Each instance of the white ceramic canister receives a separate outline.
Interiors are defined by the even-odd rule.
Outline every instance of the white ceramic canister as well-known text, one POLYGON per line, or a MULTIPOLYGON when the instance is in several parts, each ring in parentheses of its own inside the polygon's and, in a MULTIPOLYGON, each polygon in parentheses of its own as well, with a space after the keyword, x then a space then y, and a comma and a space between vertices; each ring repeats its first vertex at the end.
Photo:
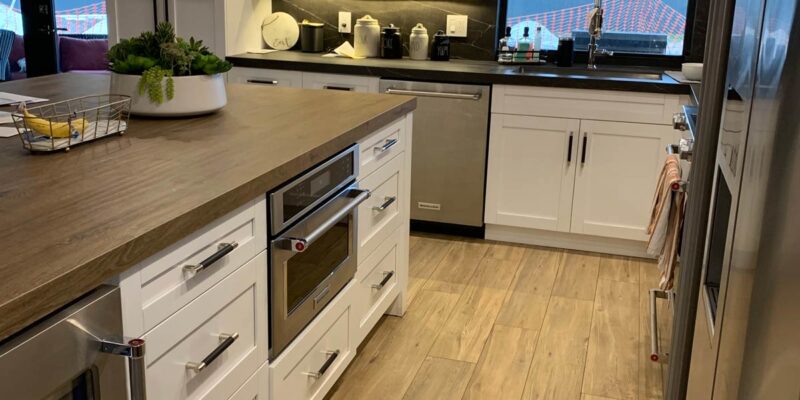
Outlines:
POLYGON ((356 57, 380 57, 380 42, 381 30, 378 20, 374 19, 368 14, 362 18, 357 19, 354 29, 354 51, 356 57))
POLYGON ((427 29, 419 22, 414 28, 413 26, 409 39, 409 55, 412 60, 426 60, 428 56, 429 42, 429 37, 427 29))

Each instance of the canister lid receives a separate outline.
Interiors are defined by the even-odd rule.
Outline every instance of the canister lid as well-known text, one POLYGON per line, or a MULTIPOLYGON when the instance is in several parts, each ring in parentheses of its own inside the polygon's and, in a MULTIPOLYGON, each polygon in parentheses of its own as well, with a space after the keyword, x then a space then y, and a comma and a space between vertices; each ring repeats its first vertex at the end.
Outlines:
POLYGON ((364 25, 378 25, 379 21, 373 18, 369 15, 365 15, 365 16, 356 20, 357 24, 364 25))
POLYGON ((382 28, 384 33, 390 34, 399 33, 401 29, 393 24, 389 24, 391 25, 382 28))
POLYGON ((323 23, 313 22, 308 21, 310 20, 304 19, 300 24, 300 25, 305 26, 319 27, 323 27, 324 25, 323 23))
POLYGON ((422 23, 418 23, 412 28, 412 32, 415 33, 427 33, 427 30, 422 23))

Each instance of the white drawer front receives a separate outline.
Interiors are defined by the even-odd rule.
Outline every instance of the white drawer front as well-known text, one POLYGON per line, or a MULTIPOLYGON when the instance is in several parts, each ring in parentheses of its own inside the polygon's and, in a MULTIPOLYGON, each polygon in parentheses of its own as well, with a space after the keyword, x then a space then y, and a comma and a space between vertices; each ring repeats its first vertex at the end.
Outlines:
POLYGON ((405 119, 400 119, 374 134, 373 134, 359 142, 359 179, 369 175, 387 162, 406 149, 405 119))
POLYGON ((386 311, 390 307, 400 291, 398 269, 402 262, 401 245, 405 231, 402 227, 398 227, 387 240, 382 243, 360 266, 355 278, 357 282, 353 300, 353 319, 354 343, 360 343, 372 329, 386 311))
POLYGON ((671 125, 673 113, 679 112, 680 96, 663 94, 578 89, 522 86, 495 85, 493 91, 492 113, 569 118, 671 125))
POLYGON ((368 93, 378 93, 380 79, 376 77, 333 74, 313 73, 303 72, 303 88, 310 89, 320 89, 361 92, 368 93))
POLYGON ((359 184, 360 188, 370 190, 372 195, 358 207, 358 264, 361 265, 364 261, 403 221, 401 212, 407 200, 403 183, 404 157, 399 156, 394 158, 371 175, 362 180, 359 184))
POLYGON ((198 232, 143 262, 136 273, 124 279, 123 287, 123 296, 126 300, 126 315, 131 325, 125 329, 137 327, 138 333, 129 330, 125 333, 140 335, 158 324, 197 297, 266 248, 266 199, 259 199, 248 204, 204 228, 198 232), (191 272, 192 267, 197 265, 219 251, 221 244, 236 243, 236 247, 229 253, 196 273, 191 272))
POLYGON ((330 388, 341 375, 355 354, 355 347, 350 336, 350 308, 353 284, 351 282, 337 297, 295 340, 270 366, 271 372, 271 399, 292 400, 314 400, 324 398, 330 388), (339 352, 322 372, 327 360, 332 358, 334 352, 339 352))
POLYGON ((269 400, 269 371, 268 364, 265 364, 260 367, 258 371, 249 378, 228 400, 269 400))
POLYGON ((228 81, 230 83, 251 84, 267 86, 276 86, 302 88, 302 72, 296 71, 277 70, 254 68, 235 67, 227 73, 228 81))
POLYGON ((250 377, 266 359, 266 325, 265 318, 266 251, 258 256, 144 336, 147 343, 146 366, 148 397, 155 399, 226 399, 250 377), (202 371, 194 371, 186 367, 188 363, 199 363, 223 343, 221 335, 238 333, 238 338, 202 371))

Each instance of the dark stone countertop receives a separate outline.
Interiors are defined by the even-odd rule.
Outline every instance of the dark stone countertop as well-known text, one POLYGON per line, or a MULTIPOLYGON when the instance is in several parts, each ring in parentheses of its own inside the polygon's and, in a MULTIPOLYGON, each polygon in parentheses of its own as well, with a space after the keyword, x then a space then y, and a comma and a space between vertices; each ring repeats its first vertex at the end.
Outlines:
POLYGON ((688 85, 682 84, 663 74, 663 69, 617 66, 600 66, 597 71, 589 71, 582 65, 566 68, 560 68, 550 64, 543 66, 524 66, 525 72, 520 72, 520 66, 500 65, 493 61, 452 60, 448 62, 375 59, 366 59, 356 60, 338 57, 324 57, 320 54, 305 53, 294 51, 280 51, 266 54, 243 54, 227 57, 235 66, 244 67, 341 74, 376 76, 381 78, 475 84, 497 84, 520 85, 643 92, 690 95, 691 91, 688 85))

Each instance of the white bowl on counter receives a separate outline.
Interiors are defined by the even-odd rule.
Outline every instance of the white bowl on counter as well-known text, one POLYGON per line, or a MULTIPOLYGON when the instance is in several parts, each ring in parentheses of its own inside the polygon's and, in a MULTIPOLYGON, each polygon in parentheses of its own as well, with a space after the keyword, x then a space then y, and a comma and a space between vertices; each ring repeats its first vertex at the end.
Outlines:
POLYGON ((687 80, 694 81, 701 81, 703 74, 703 63, 682 63, 682 72, 684 76, 687 80))

